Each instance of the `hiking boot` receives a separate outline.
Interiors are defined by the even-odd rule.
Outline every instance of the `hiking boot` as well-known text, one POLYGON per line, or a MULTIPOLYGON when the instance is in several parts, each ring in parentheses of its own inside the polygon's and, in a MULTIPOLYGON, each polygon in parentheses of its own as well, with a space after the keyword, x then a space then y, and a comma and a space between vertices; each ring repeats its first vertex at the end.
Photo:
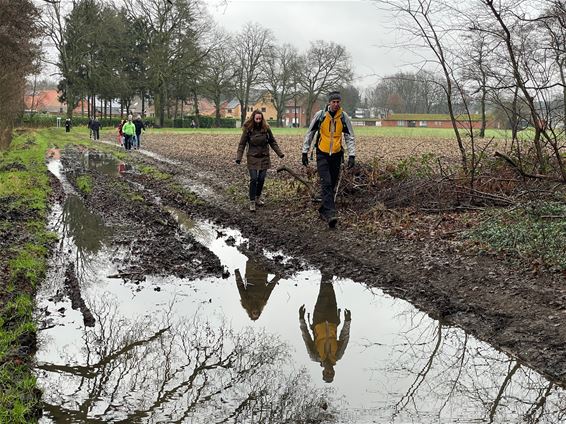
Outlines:
POLYGON ((265 206, 265 202, 261 199, 262 198, 258 196, 257 198, 256 196, 255 202, 256 206, 262 207, 265 206))
POLYGON ((249 209, 251 212, 255 212, 256 210, 256 202, 254 201, 250 201, 249 209))
POLYGON ((335 228, 338 220, 335 216, 333 216, 329 218, 328 221, 329 228, 335 228))

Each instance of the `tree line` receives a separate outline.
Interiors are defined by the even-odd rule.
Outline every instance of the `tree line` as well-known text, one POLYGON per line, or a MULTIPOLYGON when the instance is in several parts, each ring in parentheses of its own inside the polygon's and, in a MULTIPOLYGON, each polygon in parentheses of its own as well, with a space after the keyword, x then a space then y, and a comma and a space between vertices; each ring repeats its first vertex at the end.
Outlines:
POLYGON ((216 111, 216 118, 219 123, 221 103, 226 99, 237 98, 241 107, 241 121, 243 122, 254 91, 259 89, 269 93, 277 113, 277 122, 281 125, 287 101, 297 96, 306 98, 308 119, 319 96, 332 89, 350 84, 353 75, 350 55, 342 45, 330 41, 314 40, 305 52, 300 52, 292 45, 278 43, 271 31, 258 24, 246 23, 238 33, 231 34, 216 26, 199 0, 124 0, 112 3, 100 0, 79 0, 69 3, 55 1, 44 4, 41 19, 44 34, 57 51, 57 58, 53 62, 60 76, 59 89, 62 100, 67 101, 67 115, 71 116, 80 99, 89 99, 88 111, 96 110, 95 98, 102 103, 104 109, 117 99, 127 113, 133 99, 137 97, 153 104, 158 126, 168 117, 177 117, 185 101, 192 101, 198 117, 198 98, 205 96, 213 101, 216 111))

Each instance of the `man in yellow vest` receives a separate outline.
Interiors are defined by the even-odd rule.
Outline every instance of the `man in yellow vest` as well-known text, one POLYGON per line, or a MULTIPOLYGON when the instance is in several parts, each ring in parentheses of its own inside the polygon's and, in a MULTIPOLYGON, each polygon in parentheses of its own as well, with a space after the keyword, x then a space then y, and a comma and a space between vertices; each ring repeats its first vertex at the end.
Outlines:
POLYGON ((323 368, 322 375, 324 381, 329 383, 333 381, 335 373, 334 367, 337 361, 341 359, 346 349, 349 340, 349 336, 351 319, 351 312, 346 308, 344 313, 345 319, 339 338, 337 338, 337 331, 340 324, 340 311, 337 307, 335 294, 331 277, 323 275, 317 300, 315 305, 312 324, 310 326, 313 334, 312 338, 304 316, 305 312, 305 307, 303 304, 299 309, 299 318, 302 337, 307 349, 309 356, 313 361, 318 362, 323 368))
POLYGON ((336 187, 339 179, 340 169, 344 156, 344 147, 347 147, 348 159, 348 168, 352 168, 355 164, 355 139, 350 117, 341 109, 341 96, 339 92, 334 91, 329 94, 327 106, 315 114, 311 122, 307 133, 305 137, 302 152, 302 162, 303 166, 308 166, 308 155, 313 139, 315 139, 317 165, 321 186, 322 205, 319 209, 320 217, 327 222, 330 228, 334 228, 337 224, 336 209, 334 200, 336 187))

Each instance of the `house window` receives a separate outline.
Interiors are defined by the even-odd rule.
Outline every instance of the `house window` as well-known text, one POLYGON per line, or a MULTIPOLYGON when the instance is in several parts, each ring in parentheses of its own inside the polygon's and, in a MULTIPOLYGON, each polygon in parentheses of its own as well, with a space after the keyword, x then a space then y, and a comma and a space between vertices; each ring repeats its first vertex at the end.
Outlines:
POLYGON ((266 112, 266 108, 264 107, 262 107, 261 110, 262 112, 266 112))
POLYGON ((288 114, 290 113, 290 109, 288 107, 286 110, 287 115, 288 114))
POLYGON ((420 121, 419 123, 419 127, 427 127, 428 125, 427 121, 420 121))
POLYGON ((274 118, 273 117, 269 117, 269 120, 274 120, 274 118))
POLYGON ((402 127, 406 126, 406 121, 402 120, 398 121, 397 120, 397 125, 398 127, 402 127))
POLYGON ((232 109, 227 109, 227 113, 232 113, 232 109))

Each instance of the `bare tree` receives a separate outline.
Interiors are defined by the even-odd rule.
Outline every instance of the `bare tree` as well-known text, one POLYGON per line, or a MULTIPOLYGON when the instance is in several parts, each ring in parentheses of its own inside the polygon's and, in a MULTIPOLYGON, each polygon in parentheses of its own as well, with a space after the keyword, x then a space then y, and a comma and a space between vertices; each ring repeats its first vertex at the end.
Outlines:
POLYGON ((492 71, 492 67, 495 63, 493 55, 493 51, 497 49, 497 44, 493 44, 488 36, 484 33, 473 31, 471 33, 463 35, 463 41, 462 52, 459 59, 460 64, 462 85, 470 84, 469 91, 471 96, 475 103, 479 103, 481 122, 479 137, 484 138, 487 125, 487 105, 489 93, 489 89, 488 85, 492 71))
POLYGON ((451 6, 442 1, 432 0, 375 0, 378 4, 382 4, 396 13, 399 18, 401 29, 419 43, 419 47, 426 47, 433 55, 434 61, 441 69, 444 79, 444 87, 448 110, 460 153, 462 167, 465 172, 469 172, 468 155, 461 134, 454 106, 454 99, 458 92, 458 87, 454 77, 453 60, 450 47, 458 44, 454 41, 455 33, 455 28, 449 25, 448 16, 446 12, 451 6))
POLYGON ((0 13, 2 17, 0 25, 0 150, 7 149, 11 141, 14 122, 23 110, 23 101, 25 86, 25 79, 33 70, 34 60, 38 57, 39 51, 35 40, 39 34, 37 26, 38 12, 32 1, 26 0, 19 2, 7 0, 0 0, 0 13))
POLYGON ((284 44, 281 46, 274 46, 268 50, 265 65, 263 87, 269 92, 274 106, 277 112, 277 126, 282 126, 282 122, 286 104, 293 96, 293 78, 297 70, 298 64, 298 53, 295 47, 288 44, 284 44))
POLYGON ((351 82, 353 75, 350 56, 346 50, 345 47, 336 43, 320 40, 312 42, 307 52, 301 57, 301 65, 299 69, 299 84, 302 88, 306 96, 306 121, 310 122, 315 103, 321 95, 338 88, 351 82))
POLYGON ((233 92, 235 72, 234 65, 235 59, 231 47, 231 38, 226 34, 219 32, 215 37, 219 41, 217 48, 213 49, 205 61, 204 66, 202 87, 203 93, 209 97, 213 102, 215 106, 215 125, 220 127, 221 111, 221 104, 223 99, 228 97, 233 92))
POLYGON ((261 82, 262 73, 267 67, 266 53, 271 49, 274 41, 271 31, 258 24, 247 23, 240 32, 234 37, 233 48, 236 58, 236 64, 235 93, 240 103, 241 114, 240 119, 242 125, 245 120, 250 99, 250 93, 252 88, 261 82))
POLYGON ((370 91, 369 96, 374 106, 386 110, 392 110, 396 113, 446 113, 446 100, 443 88, 441 77, 429 71, 422 69, 417 72, 399 72, 385 77, 370 91))

